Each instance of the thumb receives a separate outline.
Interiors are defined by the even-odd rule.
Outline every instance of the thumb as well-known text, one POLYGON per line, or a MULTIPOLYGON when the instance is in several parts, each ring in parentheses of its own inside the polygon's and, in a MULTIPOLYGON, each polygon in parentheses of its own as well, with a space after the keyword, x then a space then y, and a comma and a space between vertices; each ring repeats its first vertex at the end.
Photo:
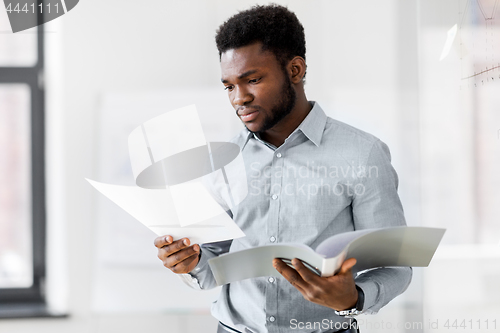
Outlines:
POLYGON ((339 272, 340 274, 344 274, 348 273, 351 269, 357 262, 357 261, 355 258, 351 258, 344 261, 339 272))

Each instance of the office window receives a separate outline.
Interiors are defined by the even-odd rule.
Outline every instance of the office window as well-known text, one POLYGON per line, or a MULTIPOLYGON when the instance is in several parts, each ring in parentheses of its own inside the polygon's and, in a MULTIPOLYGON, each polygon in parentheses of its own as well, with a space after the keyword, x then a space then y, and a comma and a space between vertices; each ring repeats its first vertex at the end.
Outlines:
POLYGON ((30 89, 28 85, 22 84, 0 84, 0 150, 3 156, 0 162, 0 213, 0 288, 23 288, 30 287, 33 281, 31 232, 31 217, 29 213, 31 209, 31 174, 30 139, 31 135, 30 116, 30 89))
POLYGON ((45 196, 44 163, 44 114, 43 49, 43 26, 12 34, 5 11, 0 11, 0 199, 0 317, 40 316, 46 314, 44 291, 45 269, 45 196))

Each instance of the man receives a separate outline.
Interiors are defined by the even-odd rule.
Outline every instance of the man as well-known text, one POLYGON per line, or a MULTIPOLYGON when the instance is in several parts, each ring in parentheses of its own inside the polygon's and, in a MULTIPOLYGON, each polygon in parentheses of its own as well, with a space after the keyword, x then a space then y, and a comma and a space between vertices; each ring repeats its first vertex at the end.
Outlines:
MULTIPOLYGON (((243 238, 200 246, 190 244, 189 239, 174 240, 169 235, 155 239, 159 257, 167 268, 178 274, 185 274, 203 289, 214 288, 215 282, 207 261, 222 253, 276 243, 289 242, 302 243, 314 248, 325 239, 335 234, 360 229, 405 225, 402 207, 397 194, 397 176, 390 163, 390 156, 386 145, 371 135, 327 117, 318 104, 307 100, 304 90, 304 78, 306 71, 304 30, 297 17, 284 6, 255 6, 232 17, 219 28, 216 37, 220 58, 222 81, 232 105, 246 128, 232 141, 240 145, 249 181, 249 194, 242 203, 228 212, 246 234, 243 238)), ((357 332, 356 328, 348 327, 353 319, 342 316, 344 310, 353 315, 357 310, 373 314, 406 289, 411 279, 411 267, 373 269, 353 277, 351 269, 357 261, 352 257, 344 262, 338 275, 326 278, 315 275, 296 259, 292 261, 293 269, 277 258, 272 263, 283 278, 265 277, 245 280, 223 286, 219 299, 212 305, 212 314, 220 320, 219 332, 357 332)))

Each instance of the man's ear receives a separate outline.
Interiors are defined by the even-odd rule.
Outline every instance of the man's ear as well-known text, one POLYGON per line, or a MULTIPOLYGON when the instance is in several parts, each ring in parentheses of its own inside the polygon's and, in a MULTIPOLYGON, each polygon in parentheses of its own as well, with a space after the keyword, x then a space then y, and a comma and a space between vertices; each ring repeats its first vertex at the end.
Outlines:
POLYGON ((295 56, 291 61, 289 65, 291 77, 290 75, 291 83, 296 84, 301 83, 306 71, 306 65, 305 61, 302 57, 298 56, 295 56))

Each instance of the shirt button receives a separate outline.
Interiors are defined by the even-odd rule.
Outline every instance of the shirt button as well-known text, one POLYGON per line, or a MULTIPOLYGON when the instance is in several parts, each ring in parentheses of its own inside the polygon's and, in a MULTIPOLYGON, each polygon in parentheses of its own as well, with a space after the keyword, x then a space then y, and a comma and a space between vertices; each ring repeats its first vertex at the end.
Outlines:
POLYGON ((270 316, 269 319, 270 322, 273 322, 277 319, 273 316, 270 316))
POLYGON ((277 239, 273 236, 271 236, 270 239, 271 242, 275 242, 276 240, 277 239))
POLYGON ((268 281, 271 283, 274 283, 275 279, 273 277, 269 277, 268 281))
POLYGON ((282 156, 282 154, 281 153, 277 153, 276 156, 276 157, 281 158, 282 156))
POLYGON ((272 197, 273 200, 275 200, 279 197, 275 194, 273 194, 272 197))

